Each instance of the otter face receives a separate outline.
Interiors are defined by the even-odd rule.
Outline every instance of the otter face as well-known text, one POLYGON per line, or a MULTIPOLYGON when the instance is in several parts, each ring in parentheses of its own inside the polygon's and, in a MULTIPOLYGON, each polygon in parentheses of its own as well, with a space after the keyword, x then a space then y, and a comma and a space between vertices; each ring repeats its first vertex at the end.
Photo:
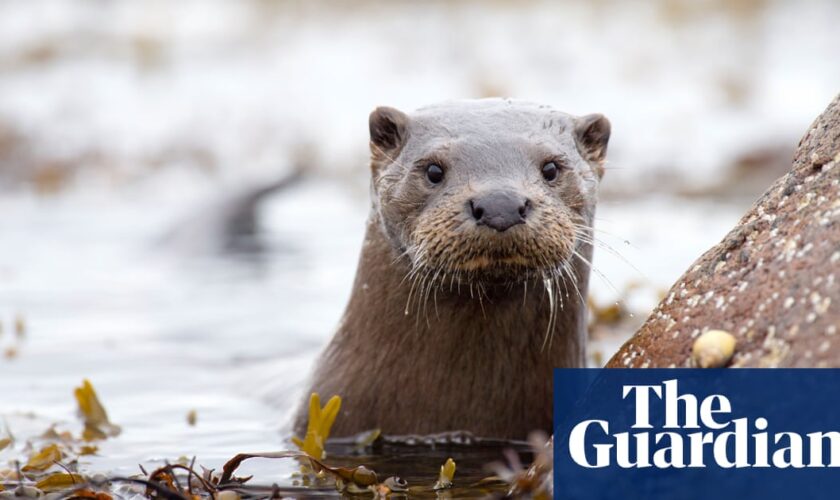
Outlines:
POLYGON ((591 241, 591 224, 610 131, 609 121, 599 114, 577 118, 544 106, 507 100, 493 99, 450 103, 421 109, 409 116, 393 108, 377 108, 370 116, 373 185, 375 205, 383 230, 397 251, 410 258, 414 271, 439 274, 448 280, 510 283, 526 279, 555 277, 561 273, 580 245, 591 241))

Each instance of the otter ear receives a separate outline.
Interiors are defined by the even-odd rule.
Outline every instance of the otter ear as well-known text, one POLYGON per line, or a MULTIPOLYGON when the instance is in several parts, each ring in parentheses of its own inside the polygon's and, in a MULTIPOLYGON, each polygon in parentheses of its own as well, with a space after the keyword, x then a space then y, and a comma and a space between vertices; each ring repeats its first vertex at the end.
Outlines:
MULTIPOLYGON (((603 162, 606 156, 608 142, 610 137, 611 129, 611 125, 608 119, 600 114, 591 114, 576 119, 575 130, 575 135, 579 150, 584 158, 588 161, 599 164, 603 162)), ((602 175, 603 171, 601 167, 598 174, 602 175)))
POLYGON ((406 138, 406 128, 408 121, 408 117, 402 112, 394 108, 388 107, 378 107, 370 114, 369 121, 370 139, 372 154, 377 155, 385 154, 400 149, 406 138))

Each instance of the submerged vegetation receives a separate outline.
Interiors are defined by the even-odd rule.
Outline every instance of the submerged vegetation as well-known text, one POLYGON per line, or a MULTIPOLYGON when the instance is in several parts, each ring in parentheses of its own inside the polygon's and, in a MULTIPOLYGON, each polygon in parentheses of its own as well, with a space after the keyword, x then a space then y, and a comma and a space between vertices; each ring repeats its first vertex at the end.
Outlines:
MULTIPOLYGON (((141 464, 138 474, 123 476, 82 471, 80 457, 99 453, 97 443, 120 436, 121 428, 109 420, 107 412, 90 381, 84 380, 74 393, 82 428, 81 432, 59 431, 53 426, 18 449, 16 440, 8 426, 0 440, 0 451, 11 449, 27 459, 11 461, 9 468, 0 469, 0 498, 65 498, 107 500, 124 497, 174 500, 262 498, 278 498, 290 496, 358 495, 377 498, 414 496, 445 498, 471 496, 551 498, 551 449, 544 435, 532 435, 533 466, 525 469, 516 450, 499 448, 507 461, 486 464, 487 476, 477 480, 456 478, 456 461, 449 456, 439 468, 437 479, 425 470, 424 461, 410 456, 412 447, 429 444, 445 448, 441 436, 393 438, 382 437, 377 429, 350 440, 357 451, 366 453, 352 461, 353 465, 335 465, 348 457, 334 457, 327 463, 327 443, 332 425, 338 415, 342 399, 332 396, 322 408, 319 394, 311 394, 307 430, 304 437, 292 439, 298 450, 256 453, 240 453, 226 461, 219 472, 199 466, 194 459, 184 457, 148 472, 141 464), (296 460, 300 465, 299 472, 293 474, 290 485, 259 484, 259 477, 235 475, 243 462, 251 459, 296 460), (359 463, 363 457, 377 462, 372 450, 389 439, 391 443, 412 444, 401 449, 418 470, 405 470, 414 485, 396 475, 379 475, 370 464, 359 463)), ((482 440, 471 438, 467 442, 480 446, 482 440)))

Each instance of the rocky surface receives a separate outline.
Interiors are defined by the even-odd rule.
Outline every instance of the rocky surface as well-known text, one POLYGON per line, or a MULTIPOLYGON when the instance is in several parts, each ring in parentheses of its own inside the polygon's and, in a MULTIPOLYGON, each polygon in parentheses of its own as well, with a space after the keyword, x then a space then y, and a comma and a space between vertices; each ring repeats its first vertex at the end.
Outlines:
POLYGON ((705 331, 716 329, 731 332, 738 341, 730 366, 757 367, 840 367, 840 99, 839 95, 808 130, 798 146, 791 171, 777 181, 762 195, 734 229, 717 245, 705 253, 676 283, 640 329, 608 362, 607 367, 692 367, 691 354, 694 340, 705 331))

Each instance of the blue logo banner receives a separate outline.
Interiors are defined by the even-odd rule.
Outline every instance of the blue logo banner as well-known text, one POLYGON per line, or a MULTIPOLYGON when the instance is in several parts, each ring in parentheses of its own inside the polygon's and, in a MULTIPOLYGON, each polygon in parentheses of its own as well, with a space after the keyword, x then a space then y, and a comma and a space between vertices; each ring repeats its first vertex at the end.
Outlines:
POLYGON ((823 499, 840 497, 840 369, 556 369, 554 373, 555 495, 556 499, 670 499, 823 499))

